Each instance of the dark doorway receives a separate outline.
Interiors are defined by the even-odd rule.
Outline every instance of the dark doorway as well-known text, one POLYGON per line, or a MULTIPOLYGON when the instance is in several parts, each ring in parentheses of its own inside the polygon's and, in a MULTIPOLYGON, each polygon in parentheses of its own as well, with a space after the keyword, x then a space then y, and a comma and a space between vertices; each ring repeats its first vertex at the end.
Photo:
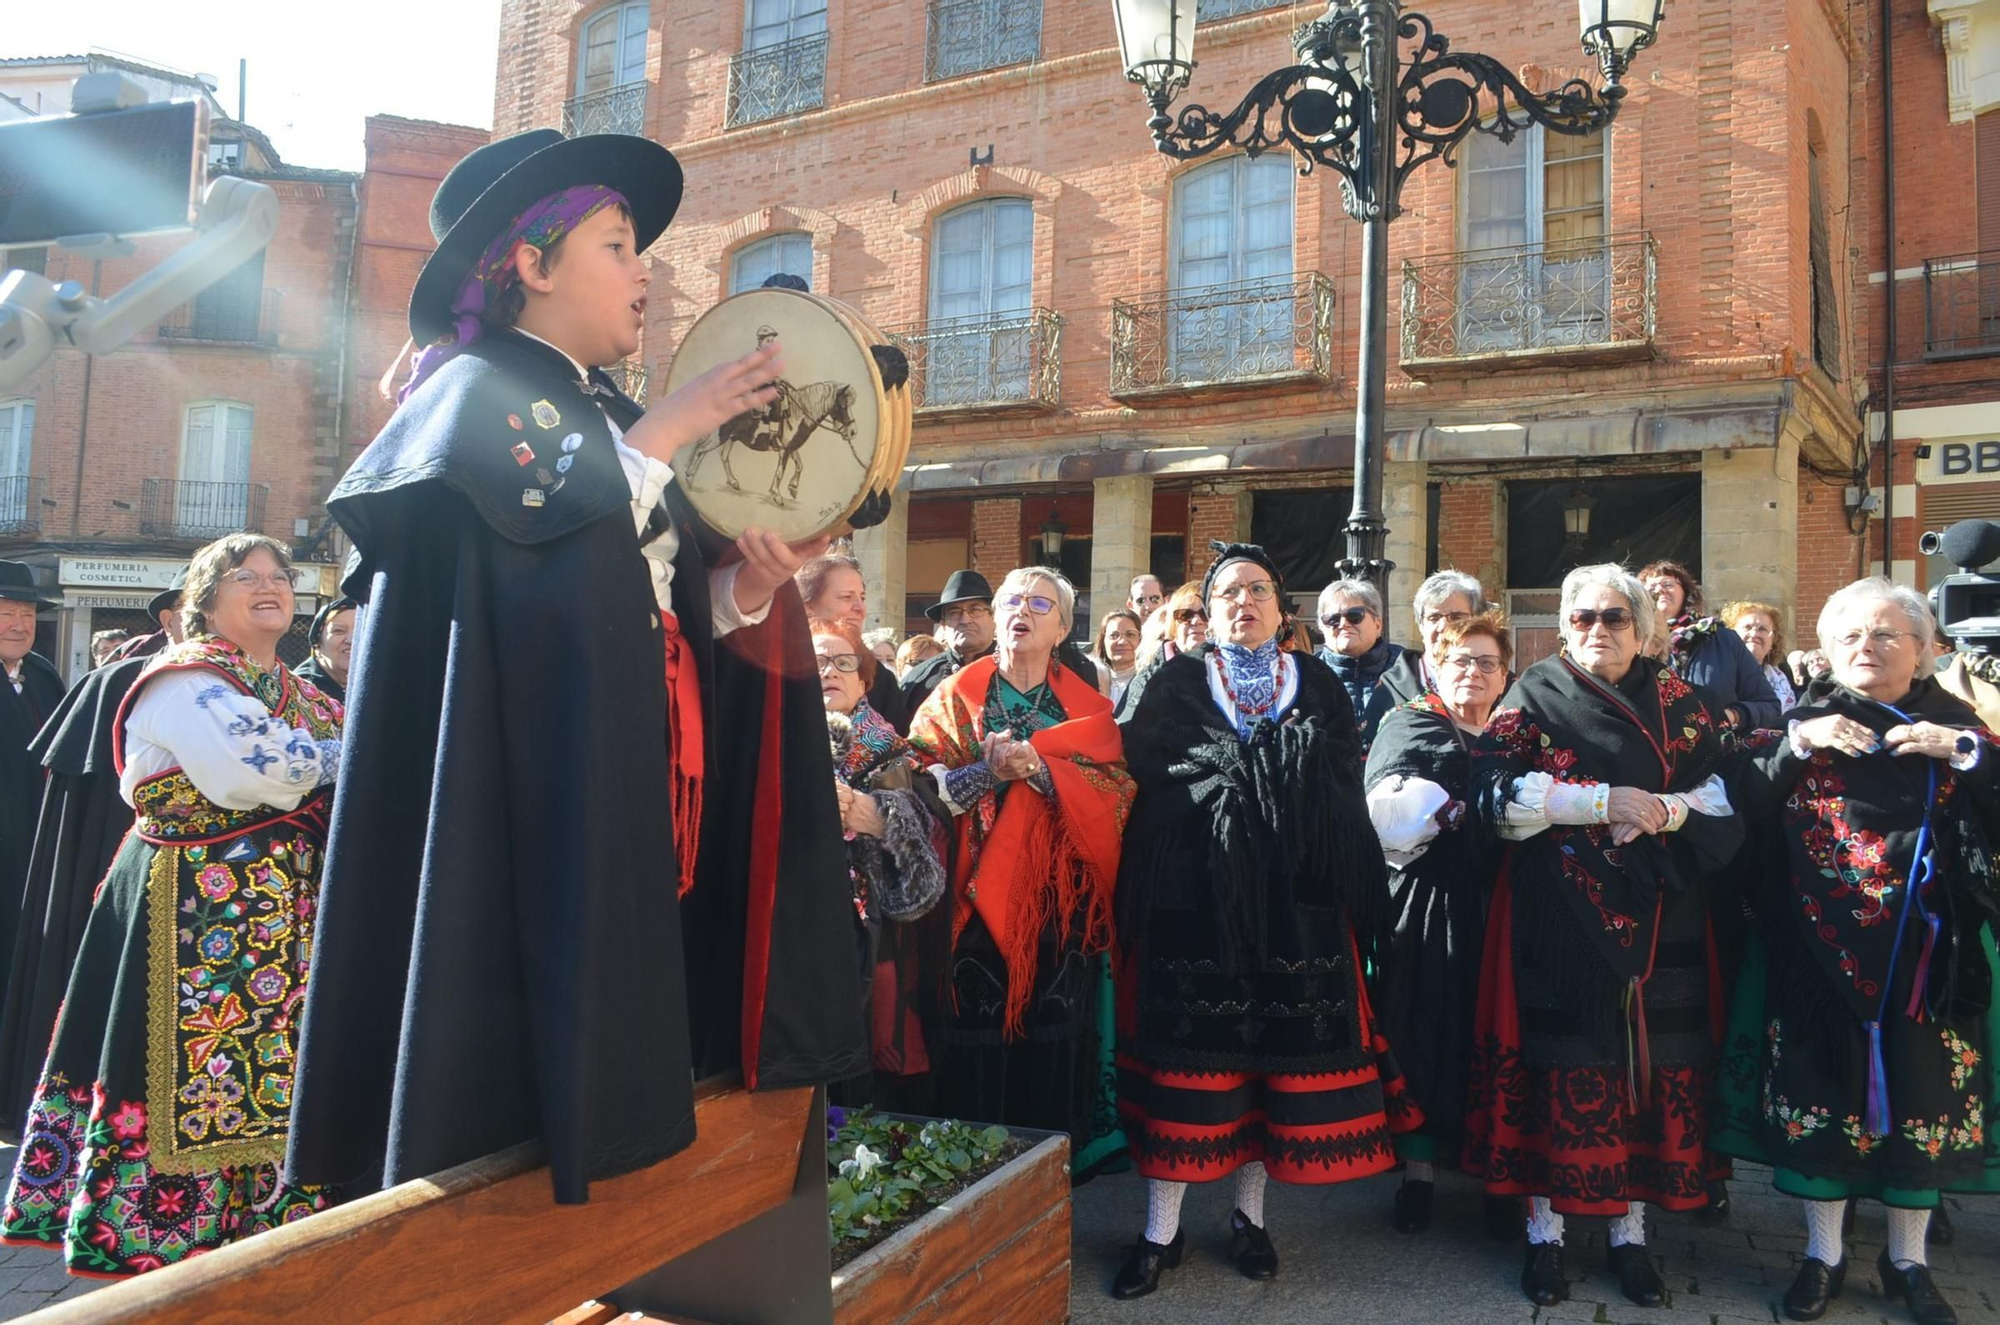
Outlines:
POLYGON ((1507 485, 1507 586, 1512 591, 1557 587, 1568 572, 1581 565, 1618 561, 1632 570, 1657 559, 1677 560, 1701 576, 1701 478, 1696 473, 1638 477, 1511 481, 1507 485), (1565 505, 1578 489, 1597 502, 1590 512, 1590 532, 1581 538, 1571 538, 1565 531, 1565 505))

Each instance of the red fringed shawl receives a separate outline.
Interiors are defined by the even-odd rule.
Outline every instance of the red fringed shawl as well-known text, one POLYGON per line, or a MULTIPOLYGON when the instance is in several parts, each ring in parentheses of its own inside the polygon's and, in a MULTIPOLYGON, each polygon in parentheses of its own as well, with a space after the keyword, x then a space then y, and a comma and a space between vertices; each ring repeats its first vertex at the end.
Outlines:
MULTIPOLYGON (((1023 785, 1003 797, 996 789, 954 820, 955 846, 952 873, 954 943, 976 909, 1008 966, 1009 982, 1005 1022, 1008 1035, 1018 1035, 1034 983, 1038 935, 1053 918, 1066 938, 1080 913, 1083 951, 1092 953, 1112 947, 1113 896, 1123 833, 1137 786, 1125 768, 1122 737, 1106 697, 1057 663, 1050 664, 1049 682, 1068 719, 1033 734, 1028 741, 1047 764, 1055 794, 1048 798, 1023 785)), ((989 689, 998 670, 992 656, 971 663, 939 685, 913 720, 909 742, 926 761, 954 769, 979 761, 989 689)))

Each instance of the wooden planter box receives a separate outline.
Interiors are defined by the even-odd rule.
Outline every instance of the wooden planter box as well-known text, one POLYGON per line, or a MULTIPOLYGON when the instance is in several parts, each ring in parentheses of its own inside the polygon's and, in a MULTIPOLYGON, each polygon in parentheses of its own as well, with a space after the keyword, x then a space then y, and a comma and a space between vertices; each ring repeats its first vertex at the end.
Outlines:
MULTIPOLYGON (((835 1272, 832 1283, 835 1325, 965 1322, 987 1325, 1004 1302, 1007 1320, 1025 1322, 1062 1322, 1068 1315, 1071 1239, 1068 1137, 1045 1133, 1033 1147, 835 1272)), ((1036 1134, 1011 1129, 1024 1139, 1036 1134)))

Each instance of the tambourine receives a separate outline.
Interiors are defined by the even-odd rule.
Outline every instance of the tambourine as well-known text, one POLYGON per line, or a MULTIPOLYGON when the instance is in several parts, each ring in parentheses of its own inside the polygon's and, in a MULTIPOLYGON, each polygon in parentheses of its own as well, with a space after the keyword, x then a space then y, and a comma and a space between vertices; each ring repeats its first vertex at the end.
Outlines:
POLYGON ((773 530, 790 543, 880 520, 906 460, 912 428, 906 365, 888 339, 843 303, 799 291, 768 287, 743 293, 719 302, 691 326, 667 370, 667 392, 720 365, 737 359, 777 337, 782 347, 786 370, 771 405, 740 414, 680 454, 673 467, 695 510, 716 532, 733 539, 752 526, 773 530))

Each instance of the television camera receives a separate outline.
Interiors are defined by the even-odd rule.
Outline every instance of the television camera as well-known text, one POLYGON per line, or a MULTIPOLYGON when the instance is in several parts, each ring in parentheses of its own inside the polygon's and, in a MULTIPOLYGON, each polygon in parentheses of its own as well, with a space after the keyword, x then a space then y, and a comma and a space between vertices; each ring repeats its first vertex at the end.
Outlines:
POLYGON ((2000 522, 1978 519, 1957 522, 1941 532, 1927 531, 1919 537, 1919 550, 1928 555, 1941 554, 1959 568, 1957 573, 1946 576, 1930 590, 1931 606, 1940 627, 1961 651, 2000 655, 2000 575, 1981 569, 2000 562, 2000 522))

